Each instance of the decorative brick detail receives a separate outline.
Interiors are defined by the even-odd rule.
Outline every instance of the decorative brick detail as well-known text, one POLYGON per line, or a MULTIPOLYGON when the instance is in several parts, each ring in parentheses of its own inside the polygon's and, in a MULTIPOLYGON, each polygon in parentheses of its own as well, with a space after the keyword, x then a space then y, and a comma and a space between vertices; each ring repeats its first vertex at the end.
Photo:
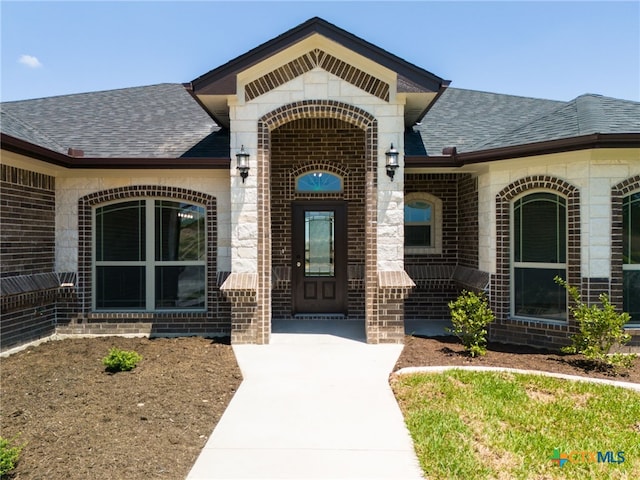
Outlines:
POLYGON ((313 69, 318 67, 385 101, 389 101, 389 84, 339 59, 319 49, 314 49, 284 65, 247 84, 245 88, 245 100, 249 101, 282 85, 313 69))
MULTIPOLYGON (((351 105, 329 100, 311 100, 297 102, 279 107, 258 120, 258 168, 257 177, 258 199, 258 274, 256 296, 259 343, 264 343, 269 332, 272 313, 272 267, 282 267, 286 265, 271 264, 274 250, 272 243, 273 225, 272 204, 278 196, 292 196, 291 180, 295 172, 301 172, 319 164, 320 159, 297 160, 294 165, 290 165, 284 177, 285 183, 284 187, 277 182, 278 171, 273 164, 272 140, 286 130, 285 125, 300 120, 296 128, 322 123, 337 125, 336 121, 346 122, 351 130, 355 127, 362 131, 362 149, 359 155, 362 188, 360 192, 364 191, 364 210, 361 217, 363 221, 355 223, 364 233, 364 241, 360 247, 364 260, 364 316, 374 324, 377 317, 378 288, 377 280, 377 120, 369 113, 351 105), (280 133, 273 132, 284 127, 280 133)), ((354 167, 324 160, 320 163, 355 181, 354 167)), ((358 294, 349 291, 349 303, 357 301, 358 294)), ((276 296, 275 307, 285 309, 284 302, 279 303, 276 296)), ((350 191, 348 186, 345 195, 356 195, 356 190, 350 191)), ((304 156, 312 153, 308 149, 297 153, 304 156)), ((349 285, 354 285, 350 278, 349 285)))
POLYGON ((492 340, 555 348, 568 343, 568 336, 576 330, 575 323, 570 319, 566 322, 551 322, 515 319, 511 318, 510 311, 511 271, 510 267, 511 249, 510 241, 511 203, 515 198, 532 190, 547 190, 563 196, 567 199, 567 281, 573 285, 581 285, 580 200, 580 193, 577 187, 559 178, 541 175, 525 177, 509 185, 496 195, 496 274, 491 278, 490 294, 490 303, 497 320, 490 326, 489 336, 492 340))

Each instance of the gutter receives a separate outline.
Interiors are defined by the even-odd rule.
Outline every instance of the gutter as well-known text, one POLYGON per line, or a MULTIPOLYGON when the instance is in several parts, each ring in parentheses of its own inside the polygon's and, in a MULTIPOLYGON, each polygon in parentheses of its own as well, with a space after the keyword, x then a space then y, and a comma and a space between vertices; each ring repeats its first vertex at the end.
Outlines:
POLYGON ((405 168, 450 167, 458 168, 468 165, 508 159, 512 159, 549 154, 581 150, 605 148, 640 148, 640 133, 601 134, 601 132, 589 135, 539 142, 528 144, 504 147, 471 152, 457 153, 455 147, 444 148, 443 155, 437 156, 405 156, 405 168))
POLYGON ((84 157, 82 151, 70 148, 67 155, 38 146, 3 133, 0 136, 0 142, 2 149, 39 160, 47 163, 71 169, 228 169, 232 160, 228 157, 184 157, 168 158, 146 157, 84 157))

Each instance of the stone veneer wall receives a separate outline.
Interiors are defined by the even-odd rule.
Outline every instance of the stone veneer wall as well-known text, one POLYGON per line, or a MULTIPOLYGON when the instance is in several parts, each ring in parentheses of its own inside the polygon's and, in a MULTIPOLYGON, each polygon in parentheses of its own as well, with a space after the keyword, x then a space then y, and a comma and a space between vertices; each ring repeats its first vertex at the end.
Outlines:
POLYGON ((272 296, 272 316, 279 319, 290 317, 292 311, 291 272, 292 251, 291 202, 295 200, 346 200, 348 204, 348 270, 349 274, 348 313, 350 319, 364 319, 364 287, 363 276, 365 259, 363 246, 365 241, 365 202, 364 131, 340 119, 322 118, 304 118, 287 123, 272 131, 271 136, 271 197, 272 265, 275 279, 272 296), (295 191, 295 181, 299 175, 316 170, 329 171, 344 178, 344 191, 339 193, 299 193, 295 191))
POLYGON ((0 207, 0 240, 2 247, 0 258, 0 349, 5 349, 52 334, 56 324, 56 302, 59 292, 59 279, 53 272, 55 259, 55 177, 2 164, 0 168, 0 196, 2 200, 0 207))

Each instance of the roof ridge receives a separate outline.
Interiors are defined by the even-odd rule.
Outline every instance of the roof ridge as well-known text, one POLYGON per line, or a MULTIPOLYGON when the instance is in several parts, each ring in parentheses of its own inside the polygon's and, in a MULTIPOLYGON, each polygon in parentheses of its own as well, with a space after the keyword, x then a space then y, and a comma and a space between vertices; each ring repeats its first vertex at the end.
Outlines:
POLYGON ((480 90, 468 88, 464 88, 449 86, 447 90, 454 90, 479 93, 504 97, 508 97, 533 100, 549 102, 554 102, 560 104, 568 103, 562 100, 557 100, 539 97, 535 97, 523 95, 509 94, 496 92, 492 92, 484 90, 480 90))
POLYGON ((65 152, 65 147, 53 138, 47 134, 43 132, 34 126, 9 111, 5 109, 1 109, 0 113, 9 117, 14 121, 22 126, 27 130, 42 138, 46 139, 50 143, 58 148, 60 152, 65 152))
POLYGON ((147 88, 171 85, 185 87, 181 82, 163 82, 155 84, 135 86, 131 87, 124 87, 91 91, 48 96, 0 102, 0 105, 7 105, 44 100, 67 98, 76 97, 106 93, 125 91, 130 90, 128 91, 147 88))

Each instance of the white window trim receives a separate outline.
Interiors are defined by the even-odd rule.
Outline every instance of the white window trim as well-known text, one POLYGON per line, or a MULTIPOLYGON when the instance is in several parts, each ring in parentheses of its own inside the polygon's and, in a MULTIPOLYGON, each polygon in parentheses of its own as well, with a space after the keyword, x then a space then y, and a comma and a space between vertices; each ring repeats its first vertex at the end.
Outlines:
POLYGON ((207 277, 207 262, 206 258, 207 230, 205 225, 204 237, 205 258, 201 260, 177 261, 155 261, 155 201, 160 200, 185 203, 204 208, 204 216, 206 220, 206 206, 184 201, 180 199, 160 197, 147 197, 141 198, 133 197, 128 199, 121 199, 96 205, 92 209, 92 293, 92 311, 100 313, 151 313, 155 312, 168 313, 199 313, 207 311, 207 277), (99 208, 120 203, 143 200, 146 213, 145 232, 146 243, 145 248, 145 261, 96 261, 96 250, 97 233, 96 224, 96 213, 99 208), (205 304, 203 308, 193 309, 179 309, 155 308, 155 266, 204 266, 205 290, 205 304), (96 275, 96 266, 145 266, 146 293, 144 309, 127 309, 119 308, 113 309, 97 308, 96 275))
POLYGON ((560 269, 564 268, 566 273, 568 270, 568 263, 514 262, 515 248, 514 240, 515 208, 515 203, 522 198, 534 193, 550 193, 565 199, 565 207, 566 211, 565 220, 567 222, 566 231, 567 236, 565 258, 568 258, 568 249, 569 245, 568 238, 568 211, 567 198, 563 195, 556 191, 541 189, 531 189, 511 199, 510 204, 510 227, 509 231, 510 239, 510 264, 509 268, 510 274, 510 303, 509 310, 511 318, 521 320, 542 324, 559 325, 567 325, 569 318, 569 303, 567 294, 567 307, 565 320, 556 320, 545 318, 520 315, 515 315, 515 268, 556 269, 560 269))
MULTIPOLYGON (((432 205, 432 210, 431 231, 433 245, 429 247, 423 246, 404 246, 405 254, 424 255, 428 254, 433 255, 442 254, 442 248, 442 200, 434 195, 424 192, 414 192, 406 195, 404 199, 405 204, 417 201, 421 201, 426 202, 432 205)), ((404 204, 402 207, 404 213, 404 204)))

